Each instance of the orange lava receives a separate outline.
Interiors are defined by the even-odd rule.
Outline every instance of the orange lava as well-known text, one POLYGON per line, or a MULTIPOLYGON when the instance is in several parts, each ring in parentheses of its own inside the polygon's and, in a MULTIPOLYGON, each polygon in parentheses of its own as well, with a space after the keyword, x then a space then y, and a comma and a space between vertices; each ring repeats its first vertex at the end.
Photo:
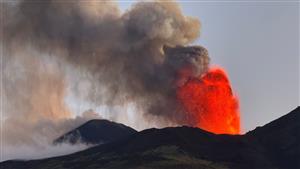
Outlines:
POLYGON ((221 67, 215 67, 210 69, 207 73, 203 75, 199 78, 194 78, 190 79, 182 86, 178 88, 177 92, 177 96, 187 114, 188 121, 193 125, 202 129, 218 134, 240 134, 239 102, 237 97, 233 93, 228 79, 226 73, 221 67))

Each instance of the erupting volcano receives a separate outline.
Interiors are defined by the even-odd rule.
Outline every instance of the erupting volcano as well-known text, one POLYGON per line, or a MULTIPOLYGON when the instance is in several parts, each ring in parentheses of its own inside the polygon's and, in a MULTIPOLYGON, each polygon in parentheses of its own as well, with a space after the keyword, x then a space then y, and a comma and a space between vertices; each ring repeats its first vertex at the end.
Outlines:
POLYGON ((218 67, 214 67, 209 69, 206 73, 202 75, 198 78, 191 78, 187 80, 185 84, 181 86, 177 89, 177 97, 182 105, 185 111, 191 119, 187 119, 195 126, 214 133, 219 134, 239 134, 240 132, 239 102, 237 98, 232 91, 229 80, 225 72, 222 68, 218 67))

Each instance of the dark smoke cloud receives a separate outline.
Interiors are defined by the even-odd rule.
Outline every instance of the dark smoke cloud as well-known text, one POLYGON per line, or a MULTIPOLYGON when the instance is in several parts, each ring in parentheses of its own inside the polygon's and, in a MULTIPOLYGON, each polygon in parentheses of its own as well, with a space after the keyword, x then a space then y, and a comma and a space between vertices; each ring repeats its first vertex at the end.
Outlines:
MULTIPOLYGON (((32 1, 6 2, 4 6, 4 36, 1 40, 5 43, 4 48, 4 97, 6 101, 5 114, 7 129, 21 131, 21 128, 30 131, 27 136, 21 135, 22 142, 31 142, 36 139, 32 137, 33 133, 38 133, 42 127, 36 127, 44 120, 53 123, 74 117, 65 103, 65 98, 67 89, 79 98, 97 105, 103 105, 112 106, 125 105, 130 102, 135 103, 138 112, 147 120, 159 121, 162 126, 168 124, 187 124, 186 117, 176 105, 175 90, 177 86, 184 82, 188 76, 198 76, 205 72, 209 63, 209 57, 206 49, 202 47, 184 47, 198 38, 200 29, 200 22, 195 18, 183 15, 178 4, 174 2, 138 2, 122 14, 114 2, 84 1, 65 1, 47 0, 42 2, 32 1), (87 82, 85 88, 80 85, 83 80, 87 82), (182 73, 188 74, 185 78, 181 78, 182 73), (74 79, 69 82, 65 79, 74 79), (74 75, 74 71, 80 73, 74 75)), ((69 127, 59 127, 63 132, 69 127)))

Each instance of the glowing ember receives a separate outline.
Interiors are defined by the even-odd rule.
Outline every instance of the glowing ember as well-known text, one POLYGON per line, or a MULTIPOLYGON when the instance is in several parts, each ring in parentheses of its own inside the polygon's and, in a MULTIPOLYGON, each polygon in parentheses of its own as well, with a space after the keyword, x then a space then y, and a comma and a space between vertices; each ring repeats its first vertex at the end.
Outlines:
POLYGON ((195 126, 214 133, 219 134, 239 134, 240 132, 239 104, 237 97, 232 93, 231 87, 229 81, 225 72, 222 68, 217 67, 211 68, 208 72, 199 78, 194 78, 190 79, 182 86, 178 88, 177 92, 177 96, 179 100, 183 106, 189 118, 188 120, 195 126))

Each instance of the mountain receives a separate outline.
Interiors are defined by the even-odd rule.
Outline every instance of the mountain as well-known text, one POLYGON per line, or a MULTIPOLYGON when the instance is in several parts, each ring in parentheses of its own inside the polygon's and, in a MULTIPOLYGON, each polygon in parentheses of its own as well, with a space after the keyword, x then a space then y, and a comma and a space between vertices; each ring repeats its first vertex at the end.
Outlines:
POLYGON ((121 138, 129 136, 137 132, 137 131, 129 127, 119 123, 111 122, 113 121, 103 120, 98 119, 96 120, 91 120, 82 125, 75 129, 70 131, 67 133, 54 140, 54 144, 66 143, 77 144, 75 143, 97 144, 102 144, 121 139, 121 138))
POLYGON ((182 169, 186 168, 191 169, 280 169, 295 169, 300 168, 299 162, 300 156, 300 137, 299 133, 300 129, 300 108, 294 109, 294 111, 262 127, 259 127, 252 131, 244 135, 218 135, 207 132, 198 128, 186 127, 171 127, 160 129, 148 129, 120 139, 116 141, 101 145, 76 153, 70 155, 39 160, 21 161, 8 161, 0 163, 0 168, 11 169, 19 169, 23 168, 34 169, 80 169, 84 168, 89 169, 97 168, 102 169, 182 169))
POLYGON ((282 168, 291 169, 300 169, 300 106, 288 114, 262 127, 258 127, 253 131, 247 133, 247 136, 255 138, 257 142, 265 148, 268 153, 268 157, 272 160, 273 163, 282 168))

